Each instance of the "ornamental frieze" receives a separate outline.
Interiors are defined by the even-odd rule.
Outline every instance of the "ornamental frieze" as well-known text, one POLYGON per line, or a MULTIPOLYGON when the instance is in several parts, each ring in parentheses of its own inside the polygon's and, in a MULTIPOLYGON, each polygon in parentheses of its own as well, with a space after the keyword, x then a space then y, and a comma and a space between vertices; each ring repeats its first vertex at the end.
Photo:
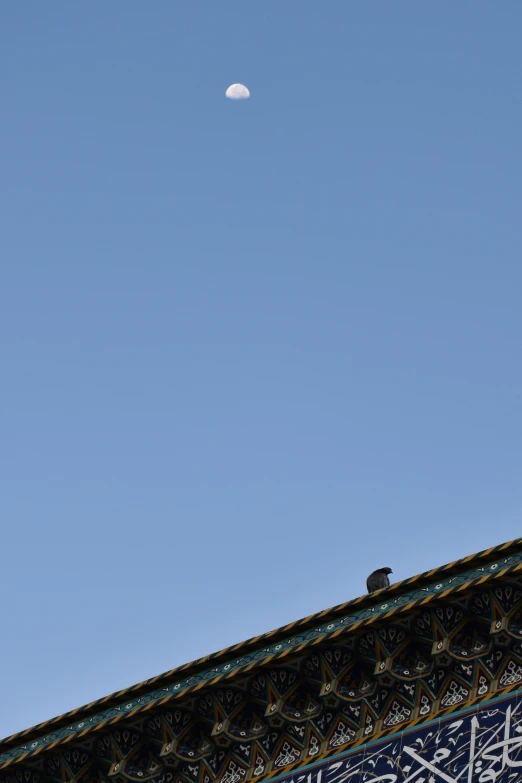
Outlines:
POLYGON ((350 780, 356 763, 360 780, 413 781, 435 783, 435 779, 485 783, 517 767, 517 759, 520 709, 514 695, 522 684, 522 540, 482 553, 340 606, 156 678, 5 740, 0 746, 0 783, 123 783, 127 781, 150 781, 154 783, 239 783, 283 777, 290 783, 326 783, 346 758, 342 780, 350 780), (497 722, 506 741, 500 762, 493 761, 481 749, 495 745, 497 722), (457 766, 470 750, 483 753, 465 773, 457 766), (416 739, 403 744, 413 731, 416 739))

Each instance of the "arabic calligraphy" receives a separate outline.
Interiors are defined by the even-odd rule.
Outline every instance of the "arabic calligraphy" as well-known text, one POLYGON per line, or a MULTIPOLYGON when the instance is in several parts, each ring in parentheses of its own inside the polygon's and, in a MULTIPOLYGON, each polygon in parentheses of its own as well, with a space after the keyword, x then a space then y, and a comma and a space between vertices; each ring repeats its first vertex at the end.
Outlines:
POLYGON ((292 775, 280 779, 280 783, 495 783, 522 783, 522 694, 517 696, 487 704, 472 711, 453 714, 450 718, 408 731, 378 743, 372 744, 312 768, 298 770, 292 775))

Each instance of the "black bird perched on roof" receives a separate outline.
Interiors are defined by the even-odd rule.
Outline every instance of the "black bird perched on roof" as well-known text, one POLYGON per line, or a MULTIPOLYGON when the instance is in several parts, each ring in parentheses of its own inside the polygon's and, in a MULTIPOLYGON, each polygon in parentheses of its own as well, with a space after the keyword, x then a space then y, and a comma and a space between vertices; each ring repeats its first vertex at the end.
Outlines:
POLYGON ((388 574, 392 573, 392 569, 388 567, 378 569, 369 576, 367 580, 367 589, 369 594, 381 589, 390 587, 390 582, 388 578, 388 574))

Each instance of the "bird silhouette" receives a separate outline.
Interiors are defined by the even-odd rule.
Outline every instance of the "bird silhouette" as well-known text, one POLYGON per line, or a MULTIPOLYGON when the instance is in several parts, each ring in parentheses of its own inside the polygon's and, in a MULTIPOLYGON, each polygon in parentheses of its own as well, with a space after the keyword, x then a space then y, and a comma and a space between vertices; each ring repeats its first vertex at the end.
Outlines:
POLYGON ((371 574, 370 575, 367 580, 367 589, 369 594, 373 593, 381 589, 390 587, 390 582, 388 578, 388 574, 392 573, 392 569, 388 567, 378 569, 371 574))

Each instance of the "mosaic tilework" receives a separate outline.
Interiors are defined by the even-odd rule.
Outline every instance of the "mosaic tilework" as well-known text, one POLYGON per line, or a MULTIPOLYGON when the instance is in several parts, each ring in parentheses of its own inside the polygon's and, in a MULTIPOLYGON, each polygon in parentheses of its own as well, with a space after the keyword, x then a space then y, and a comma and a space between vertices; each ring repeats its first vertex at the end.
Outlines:
POLYGON ((520 693, 507 699, 493 700, 475 709, 458 712, 444 720, 438 720, 340 755, 322 763, 303 767, 291 774, 274 778, 279 783, 355 783, 375 781, 386 783, 402 783, 407 780, 457 783, 462 778, 468 783, 504 783, 519 779, 522 766, 522 696, 520 693))
MULTIPOLYGON (((497 558, 484 562, 483 556, 477 556, 479 562, 468 562, 470 567, 462 568, 462 561, 433 572, 438 578, 431 583, 425 583, 429 574, 401 583, 410 589, 397 590, 397 586, 373 597, 371 601, 358 599, 340 607, 349 610, 333 618, 332 611, 322 614, 329 618, 323 622, 282 639, 278 637, 272 643, 247 652, 238 649, 235 659, 216 660, 216 664, 175 679, 161 687, 136 695, 129 689, 128 700, 114 704, 89 715, 80 710, 76 719, 70 714, 70 722, 51 728, 56 721, 47 722, 48 729, 35 737, 35 732, 24 741, 25 732, 12 740, 19 739, 19 743, 0 747, 0 769, 40 754, 66 743, 81 741, 92 732, 104 730, 121 721, 129 722, 144 713, 161 711, 175 701, 185 701, 203 693, 210 688, 214 691, 230 680, 239 681, 269 667, 278 666, 283 659, 291 666, 298 662, 298 677, 309 684, 315 679, 300 670, 304 655, 316 646, 320 647, 323 667, 328 667, 322 650, 335 641, 339 644, 364 637, 363 631, 379 620, 379 625, 394 622, 429 604, 438 604, 437 598, 447 602, 472 589, 498 582, 516 574, 522 567, 522 551, 513 551, 513 543, 488 551, 489 558, 497 552, 497 558)), ((426 708, 427 700, 439 710, 463 702, 456 697, 465 693, 467 701, 473 695, 480 696, 476 685, 460 675, 452 684, 453 692, 446 695, 446 705, 436 693, 429 697, 416 684, 415 693, 426 708)), ((451 637, 434 615, 426 643, 432 646, 429 654, 423 648, 424 665, 429 666, 430 655, 453 654, 445 648, 450 644, 451 637)), ((395 680, 398 676, 390 657, 381 654, 386 645, 380 637, 374 636, 367 649, 359 648, 358 655, 367 661, 373 661, 372 645, 376 644, 380 652, 379 666, 386 667, 374 674, 387 674, 395 680)), ((381 717, 378 707, 373 704, 374 724, 384 720, 383 726, 391 729, 400 724, 401 704, 400 698, 393 706, 393 715, 381 717)), ((472 675, 479 678, 476 682, 488 683, 487 694, 498 689, 498 684, 473 663, 472 675)), ((513 640, 513 630, 505 631, 511 621, 504 611, 497 608, 499 628, 513 640)), ((514 650, 511 662, 515 684, 518 670, 518 652, 514 650)), ((322 747, 325 740, 319 731, 315 737, 315 744, 322 747)), ((419 700, 410 710, 410 717, 423 706, 419 700)), ((256 697, 266 707, 268 695, 256 697)), ((334 691, 331 698, 342 699, 342 693, 334 691)), ((350 730, 356 735, 362 728, 352 726, 350 730)), ((415 640, 419 640, 420 628, 415 629, 415 640)), ((478 657, 467 650, 468 659, 478 657)), ((426 679, 427 671, 416 672, 426 679)), ((365 712, 364 704, 359 710, 361 715, 365 712)), ((491 599, 491 607, 499 602, 491 599)), ((512 587, 513 596, 519 588, 512 587)), ((285 628, 293 627, 297 630, 298 623, 285 628)), ((320 696, 329 696, 327 691, 320 696)))

